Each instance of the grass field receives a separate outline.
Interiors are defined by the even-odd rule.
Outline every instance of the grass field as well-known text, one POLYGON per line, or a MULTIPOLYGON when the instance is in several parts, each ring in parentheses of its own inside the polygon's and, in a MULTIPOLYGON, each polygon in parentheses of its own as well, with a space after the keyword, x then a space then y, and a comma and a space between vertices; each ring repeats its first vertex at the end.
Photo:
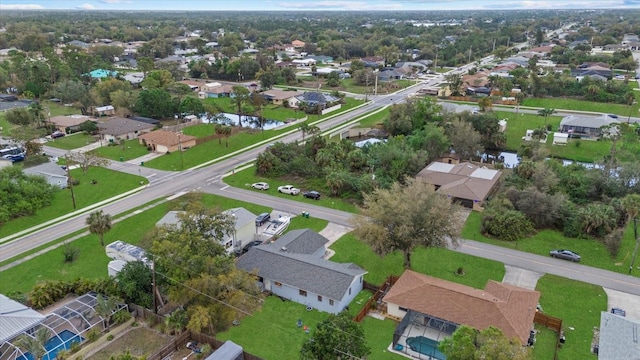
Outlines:
POLYGON ((92 136, 85 133, 79 132, 61 138, 55 139, 46 143, 46 145, 51 147, 68 150, 76 149, 87 145, 96 141, 92 136))
MULTIPOLYGON (((504 267, 502 263, 466 255, 445 249, 433 248, 417 248, 412 255, 412 269, 419 272, 447 280, 478 288, 484 288, 489 278, 500 282, 504 275, 504 267), (463 267, 465 275, 461 276, 454 274, 459 267, 463 267)), ((382 258, 372 252, 370 247, 350 234, 346 234, 329 247, 337 253, 330 260, 338 262, 353 262, 369 272, 365 276, 365 280, 376 285, 381 285, 389 275, 401 275, 404 270, 402 255, 397 251, 382 258)))
MULTIPOLYGON (((607 311, 607 297, 602 287, 592 285, 548 274, 540 278, 536 288, 541 294, 540 303, 545 314, 563 319, 563 328, 566 338, 566 342, 559 351, 559 360, 572 360, 597 359, 591 352, 591 342, 593 335, 593 327, 600 327, 600 311, 607 311)), ((545 350, 542 343, 536 343, 536 349, 534 349, 534 358, 541 360, 552 359, 553 351, 545 350)))
POLYGON ((193 136, 197 138, 200 138, 212 135, 216 134, 215 133, 215 128, 213 125, 209 124, 198 124, 200 125, 191 126, 184 128, 182 132, 187 135, 189 135, 193 136))
MULTIPOLYGON (((635 117, 639 116, 638 111, 640 108, 640 104, 635 104, 630 109, 629 105, 594 102, 574 99, 554 98, 527 98, 522 101, 522 106, 559 109, 585 111, 604 113, 611 113, 626 117, 631 113, 631 116, 635 117)), ((636 94, 636 98, 640 97, 636 94)))
POLYGON ((510 242, 489 238, 484 236, 479 233, 482 214, 477 212, 471 212, 466 222, 462 232, 462 238, 479 241, 545 256, 548 256, 550 250, 567 248, 577 252, 581 255, 581 263, 590 266, 621 273, 627 273, 631 259, 631 255, 635 244, 632 224, 627 226, 620 249, 618 256, 614 258, 611 258, 606 248, 601 242, 591 239, 577 239, 564 237, 560 232, 551 230, 543 230, 528 238, 519 240, 515 242, 510 242))
POLYGON ((124 146, 119 144, 115 145, 105 143, 100 147, 92 151, 96 154, 102 157, 116 161, 128 161, 145 155, 149 153, 146 147, 139 143, 139 139, 133 139, 124 141, 124 146))
MULTIPOLYGON (((80 181, 79 185, 73 187, 77 208, 79 209, 128 191, 140 186, 140 181, 148 182, 145 178, 120 172, 98 167, 89 168, 87 175, 84 175, 80 169, 71 170, 72 177, 80 181), (97 184, 90 183, 95 179, 97 184)), ((56 193, 53 203, 49 206, 38 211, 35 215, 24 217, 9 221, 0 227, 0 238, 40 224, 63 215, 74 211, 72 204, 70 189, 62 189, 56 193)))
POLYGON ((288 180, 270 179, 255 175, 255 168, 253 166, 241 171, 237 171, 232 175, 224 178, 224 182, 232 186, 259 192, 262 190, 256 190, 250 187, 252 183, 265 181, 270 184, 270 189, 265 191, 270 195, 316 205, 349 212, 357 213, 358 209, 354 204, 340 198, 329 197, 327 192, 324 189, 324 184, 319 184, 317 180, 311 180, 305 179, 304 183, 297 183, 293 185, 299 187, 302 191, 311 190, 320 191, 322 195, 320 200, 314 200, 305 198, 301 195, 293 196, 277 192, 277 187, 285 184, 288 180))
POLYGON ((389 117, 390 110, 388 108, 376 113, 368 116, 361 120, 359 124, 360 124, 360 127, 373 127, 377 125, 382 123, 383 121, 389 117))

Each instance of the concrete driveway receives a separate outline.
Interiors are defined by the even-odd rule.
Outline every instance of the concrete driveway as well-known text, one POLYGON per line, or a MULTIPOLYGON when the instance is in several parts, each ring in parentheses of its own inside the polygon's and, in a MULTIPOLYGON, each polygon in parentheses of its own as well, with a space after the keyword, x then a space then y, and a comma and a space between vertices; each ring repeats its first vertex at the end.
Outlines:
POLYGON ((508 284, 524 288, 531 290, 535 290, 538 279, 544 274, 512 266, 505 265, 505 274, 502 282, 508 284))
POLYGON ((635 295, 626 293, 619 291, 614 290, 603 287, 606 293, 608 298, 607 311, 610 311, 614 307, 623 309, 626 313, 626 317, 632 318, 640 321, 640 296, 635 295))

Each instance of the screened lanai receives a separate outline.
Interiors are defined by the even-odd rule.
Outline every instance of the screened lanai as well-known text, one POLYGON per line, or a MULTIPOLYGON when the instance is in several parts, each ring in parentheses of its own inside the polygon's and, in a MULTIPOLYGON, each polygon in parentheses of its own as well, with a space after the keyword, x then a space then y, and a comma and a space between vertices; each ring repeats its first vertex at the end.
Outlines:
MULTIPOLYGON (((60 350, 69 349, 73 343, 82 343, 86 338, 86 333, 95 328, 99 333, 104 330, 104 319, 96 313, 98 293, 90 292, 66 304, 57 308, 49 314, 38 324, 24 331, 17 333, 9 340, 0 345, 0 360, 31 360, 32 358, 28 353, 28 349, 22 349, 18 346, 19 340, 23 335, 34 338, 40 328, 47 328, 50 338, 44 345, 46 353, 42 360, 53 360, 60 350)), ((126 304, 117 304, 111 314, 127 308, 126 304)))
POLYGON ((450 337, 457 328, 458 324, 432 316, 420 313, 412 310, 408 310, 404 318, 396 328, 394 332, 392 346, 394 350, 407 354, 414 358, 423 359, 442 360, 446 357, 437 350, 439 342, 445 338, 450 337))

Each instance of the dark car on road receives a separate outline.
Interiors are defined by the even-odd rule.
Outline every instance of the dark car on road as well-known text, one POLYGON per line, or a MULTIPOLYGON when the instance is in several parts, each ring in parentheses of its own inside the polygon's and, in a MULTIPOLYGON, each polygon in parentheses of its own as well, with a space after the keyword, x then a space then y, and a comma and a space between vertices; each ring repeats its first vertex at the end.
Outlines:
POLYGON ((304 192, 303 196, 306 198, 317 200, 319 200, 321 196, 321 195, 319 192, 315 191, 306 191, 308 192, 304 192))
POLYGON ((268 213, 263 213, 259 215, 256 218, 255 222, 257 227, 261 226, 265 223, 270 220, 270 214, 268 213))
POLYGON ((568 260, 575 262, 579 262, 581 259, 580 255, 572 251, 568 250, 560 249, 562 250, 554 250, 550 251, 549 255, 552 257, 561 259, 568 260))

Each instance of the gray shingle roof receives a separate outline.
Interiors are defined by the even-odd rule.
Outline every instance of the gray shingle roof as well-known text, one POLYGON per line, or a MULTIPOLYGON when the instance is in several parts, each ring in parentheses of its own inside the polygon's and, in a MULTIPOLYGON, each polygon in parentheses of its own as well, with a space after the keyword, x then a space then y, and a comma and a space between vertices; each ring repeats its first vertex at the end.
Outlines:
MULTIPOLYGON (((246 271, 258 270, 258 276, 332 299, 341 300, 348 290, 355 277, 366 274, 365 270, 351 263, 341 264, 310 255, 290 252, 287 246, 287 251, 283 251, 276 243, 254 247, 238 259, 237 267, 246 271)), ((299 234, 303 238, 309 234, 303 232, 299 234)), ((295 248, 295 240, 288 243, 295 248)), ((288 233, 280 239, 285 237, 295 231, 300 232, 295 230, 288 233)))
POLYGON ((598 360, 635 360, 640 359, 640 321, 629 318, 623 317, 606 312, 601 312, 599 347, 598 360))
POLYGON ((0 344, 10 340, 15 336, 32 327, 44 320, 45 316, 32 309, 21 304, 9 298, 4 295, 0 294, 0 344))
POLYGON ((111 118, 111 119, 107 121, 98 123, 98 127, 101 134, 116 136, 132 133, 136 131, 142 131, 152 129, 154 128, 154 125, 143 122, 130 119, 120 118, 111 118))
POLYGON ((596 117, 592 116, 574 115, 570 115, 563 118, 560 123, 560 126, 574 126, 592 128, 599 128, 606 125, 619 122, 617 119, 611 118, 606 115, 598 116, 596 117))
POLYGON ((275 243, 267 245, 279 250, 284 247, 286 248, 288 253, 303 254, 313 254, 327 243, 328 239, 310 229, 299 229, 290 231, 278 239, 277 239, 275 243))
POLYGON ((31 167, 23 169, 25 173, 33 175, 40 175, 44 176, 49 175, 62 176, 66 177, 67 173, 61 166, 55 163, 51 162, 41 164, 31 167))

